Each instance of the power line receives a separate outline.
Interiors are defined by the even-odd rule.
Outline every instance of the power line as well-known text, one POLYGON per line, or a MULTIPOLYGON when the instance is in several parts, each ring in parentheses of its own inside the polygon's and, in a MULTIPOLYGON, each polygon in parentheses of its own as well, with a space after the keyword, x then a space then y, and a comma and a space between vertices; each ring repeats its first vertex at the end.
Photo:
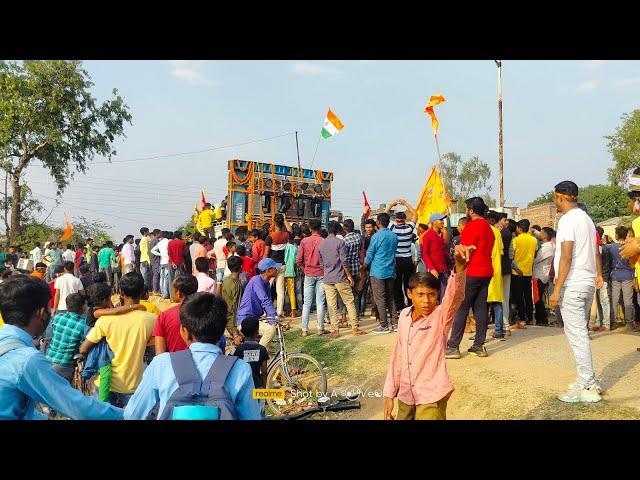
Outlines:
POLYGON ((197 154, 202 153, 229 148, 242 146, 271 140, 294 134, 296 132, 289 132, 284 134, 274 136, 261 139, 257 139, 241 143, 222 146, 206 148, 201 150, 160 155, 145 157, 123 160, 104 161, 94 162, 90 162, 90 165, 117 163, 124 163, 149 160, 169 158, 180 156, 197 154))

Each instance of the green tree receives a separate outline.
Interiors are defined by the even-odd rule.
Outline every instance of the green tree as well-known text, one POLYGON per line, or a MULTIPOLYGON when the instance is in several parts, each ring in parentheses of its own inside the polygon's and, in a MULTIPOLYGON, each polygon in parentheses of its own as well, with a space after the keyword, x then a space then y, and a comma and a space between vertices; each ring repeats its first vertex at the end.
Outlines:
POLYGON ((527 207, 532 207, 534 206, 543 204, 553 202, 553 192, 551 191, 549 192, 541 195, 534 200, 528 203, 527 207))
MULTIPOLYGON (((628 199, 626 195, 626 191, 621 185, 599 185, 590 185, 580 188, 578 198, 580 202, 585 204, 588 213, 595 224, 614 217, 624 216, 628 214, 628 199)), ((553 193, 549 192, 540 196, 528 204, 529 207, 546 203, 553 202, 553 193)))
POLYGON ((640 166, 640 110, 634 110, 631 114, 626 113, 622 115, 622 125, 617 127, 613 135, 604 137, 608 140, 608 149, 612 156, 615 163, 613 168, 608 169, 609 180, 614 183, 625 183, 630 170, 640 166))
POLYGON ((589 185, 579 189, 579 201, 585 204, 588 213, 596 224, 610 218, 629 215, 628 206, 628 199, 626 195, 626 191, 621 185, 589 185))
POLYGON ((16 240, 20 234, 22 203, 22 185, 20 181, 25 171, 33 160, 39 160, 52 176, 59 196, 77 172, 86 173, 88 162, 98 155, 110 158, 117 153, 112 148, 115 139, 124 135, 124 123, 132 121, 128 107, 113 88, 113 98, 100 104, 91 94, 92 83, 88 74, 82 67, 82 61, 48 61, 0 62, 0 158, 4 159, 0 166, 9 175, 12 201, 9 237, 16 240))
MULTIPOLYGON (((21 191, 20 212, 20 216, 24 224, 35 222, 35 216, 43 211, 44 207, 41 202, 33 197, 31 189, 26 185, 22 185, 21 191)), ((3 194, 0 198, 0 217, 4 223, 6 232, 9 232, 10 228, 9 225, 10 217, 9 213, 12 209, 13 199, 7 195, 6 199, 3 194)))
POLYGON ((112 226, 98 220, 89 220, 82 216, 72 218, 73 234, 69 241, 71 244, 86 243, 87 238, 92 238, 96 245, 103 245, 106 241, 111 240, 111 236, 107 232, 112 226))
POLYGON ((491 188, 489 181, 491 177, 491 170, 487 163, 480 160, 478 156, 474 156, 464 162, 461 156, 453 151, 442 155, 443 167, 443 179, 447 192, 453 200, 457 200, 457 211, 460 212, 464 210, 463 201, 473 196, 479 196, 483 197, 489 206, 497 204, 489 195, 491 188))

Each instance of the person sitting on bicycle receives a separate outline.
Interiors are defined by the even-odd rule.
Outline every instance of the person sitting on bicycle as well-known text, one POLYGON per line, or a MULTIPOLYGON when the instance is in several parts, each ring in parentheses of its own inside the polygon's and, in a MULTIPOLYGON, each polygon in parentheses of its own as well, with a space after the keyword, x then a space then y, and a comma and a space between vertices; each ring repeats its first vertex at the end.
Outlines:
POLYGON ((456 245, 454 252, 457 273, 453 273, 449 279, 441 304, 437 305, 440 280, 429 272, 415 274, 409 279, 408 294, 413 306, 403 309, 399 318, 398 333, 386 379, 383 392, 385 398, 384 419, 393 419, 394 398, 398 399, 398 409, 396 418, 400 420, 446 420, 446 410, 447 402, 454 389, 449 378, 445 364, 445 349, 455 316, 465 297, 466 268, 467 262, 475 247, 456 245))
POLYGON ((269 354, 266 348, 258 343, 259 322, 259 318, 254 316, 245 318, 242 323, 241 330, 244 337, 243 342, 235 348, 233 355, 242 359, 248 363, 251 367, 255 388, 264 388, 267 380, 267 365, 269 358, 269 354))
POLYGON ((87 307, 87 302, 85 297, 78 293, 74 293, 67 296, 66 300, 67 310, 56 314, 51 323, 51 342, 46 355, 51 362, 54 370, 61 376, 71 383, 75 367, 73 357, 77 352, 85 336, 86 322, 84 317, 87 307))
MULTIPOLYGON (((222 299, 210 293, 200 292, 189 296, 182 305, 180 312, 180 335, 188 347, 201 379, 206 377, 217 357, 224 354, 217 345, 226 327, 226 305, 222 299)), ((174 353, 166 352, 155 357, 144 372, 141 382, 125 408, 124 416, 125 420, 146 420, 151 412, 158 403, 158 416, 162 414, 167 403, 179 386, 175 376, 171 358, 174 353)), ((259 402, 251 397, 254 385, 251 367, 244 360, 238 359, 229 372, 224 385, 233 403, 238 419, 245 420, 257 420, 261 418, 259 402)))
POLYGON ((30 276, 18 275, 7 280, 0 285, 0 311, 5 323, 0 332, 0 420, 45 419, 46 417, 35 410, 36 401, 47 405, 66 417, 79 420, 122 420, 122 410, 91 397, 86 397, 55 372, 46 356, 33 347, 33 338, 42 335, 49 322, 50 316, 48 305, 51 295, 47 284, 30 276))
MULTIPOLYGON (((243 319, 254 316, 261 317, 264 313, 268 317, 277 318, 277 311, 272 302, 270 293, 271 289, 270 284, 272 280, 276 278, 282 265, 277 263, 272 258, 265 258, 258 263, 258 268, 261 274, 254 277, 249 281, 245 289, 238 309, 237 318, 237 325, 241 327, 243 319)), ((259 343, 267 348, 276 334, 276 328, 272 325, 266 322, 260 322, 259 327, 259 333, 262 337, 259 343)))

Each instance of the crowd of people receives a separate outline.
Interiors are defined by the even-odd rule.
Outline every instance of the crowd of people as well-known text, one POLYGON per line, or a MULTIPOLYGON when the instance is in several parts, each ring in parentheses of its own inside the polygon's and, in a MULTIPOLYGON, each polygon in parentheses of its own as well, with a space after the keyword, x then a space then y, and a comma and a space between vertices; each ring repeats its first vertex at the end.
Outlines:
MULTIPOLYGON (((511 219, 504 213, 490 210, 480 196, 466 199, 466 216, 450 227, 445 214, 431 214, 427 224, 417 223, 417 211, 404 199, 393 200, 374 220, 366 206, 357 229, 354 220, 330 221, 325 229, 316 218, 297 225, 278 213, 260 229, 206 229, 187 235, 142 227, 139 240, 128 234, 117 247, 110 240, 99 246, 90 238, 78 245, 49 242, 30 251, 33 272, 17 269, 19 260, 28 256, 19 247, 1 251, 0 322, 7 323, 0 331, 0 418, 34 418, 41 414, 35 405, 45 405, 45 413, 83 419, 261 418, 263 406, 250 394, 254 387, 265 387, 269 344, 277 332, 272 323, 258 320, 263 317, 283 320, 285 330, 301 315, 301 337, 309 337, 312 310, 316 312, 317 335, 339 338, 341 328, 349 328, 352 336, 396 333, 395 345, 384 389, 386 418, 391 418, 395 398, 398 405, 396 418, 446 418, 446 404, 453 390, 445 366, 445 359, 461 359, 460 345, 468 325, 474 324, 473 344, 467 354, 487 358, 486 339, 490 323, 494 323, 493 338, 500 341, 531 324, 563 326, 577 364, 577 381, 558 397, 565 402, 599 402, 602 392, 592 366, 589 330, 607 332, 615 328, 619 304, 629 329, 635 329, 636 265, 640 242, 633 229, 617 227, 614 241, 602 234, 577 202, 578 186, 567 180, 555 186, 554 200, 561 217, 557 230, 511 219), (82 377, 95 379, 95 398, 85 397, 71 386, 78 352, 87 358, 82 377), (162 312, 149 300, 152 295, 173 301, 175 305, 162 312), (368 304, 375 328, 362 327, 368 304), (593 298, 599 307, 594 323, 590 323, 593 298)), ((630 209, 640 214, 640 168, 629 191, 630 209)), ((633 226, 640 231, 640 219, 633 226)))

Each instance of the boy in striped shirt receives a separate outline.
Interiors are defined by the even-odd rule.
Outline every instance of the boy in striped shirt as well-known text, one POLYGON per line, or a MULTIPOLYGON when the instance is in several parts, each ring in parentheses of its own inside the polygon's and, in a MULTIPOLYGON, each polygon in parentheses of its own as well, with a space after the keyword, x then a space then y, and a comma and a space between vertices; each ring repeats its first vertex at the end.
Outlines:
POLYGON ((411 306, 411 299, 407 298, 407 302, 405 302, 405 294, 408 290, 408 285, 409 279, 415 272, 416 268, 413 262, 411 248, 417 215, 416 211, 405 199, 398 199, 393 201, 387 206, 386 211, 388 212, 397 205, 402 205, 406 207, 406 211, 400 211, 395 214, 395 224, 390 227, 391 231, 396 234, 398 241, 396 253, 396 274, 394 286, 394 293, 397 311, 401 310, 407 306, 411 306))

